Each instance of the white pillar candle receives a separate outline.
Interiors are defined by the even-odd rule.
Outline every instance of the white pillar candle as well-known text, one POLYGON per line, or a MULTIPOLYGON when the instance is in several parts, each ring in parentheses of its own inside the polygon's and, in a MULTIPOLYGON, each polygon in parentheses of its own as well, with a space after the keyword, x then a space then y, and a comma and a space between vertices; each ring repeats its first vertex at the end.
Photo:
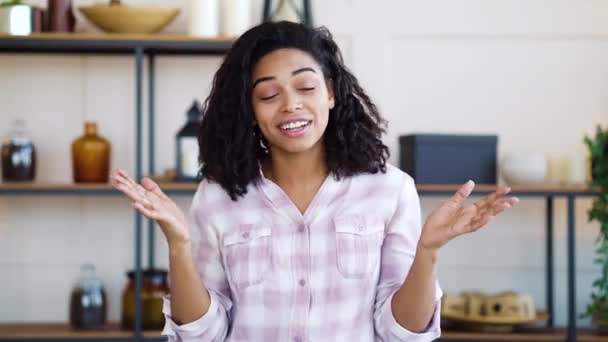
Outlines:
POLYGON ((221 19, 221 27, 220 31, 222 35, 226 37, 238 37, 250 27, 250 16, 251 12, 250 7, 251 0, 222 0, 221 19))
POLYGON ((217 37, 219 32, 219 25, 218 21, 219 15, 219 0, 189 0, 188 7, 188 13, 189 33, 191 36, 204 37, 208 38, 217 37))
POLYGON ((571 184, 581 185, 587 183, 587 156, 582 153, 577 153, 568 159, 568 183, 571 184))

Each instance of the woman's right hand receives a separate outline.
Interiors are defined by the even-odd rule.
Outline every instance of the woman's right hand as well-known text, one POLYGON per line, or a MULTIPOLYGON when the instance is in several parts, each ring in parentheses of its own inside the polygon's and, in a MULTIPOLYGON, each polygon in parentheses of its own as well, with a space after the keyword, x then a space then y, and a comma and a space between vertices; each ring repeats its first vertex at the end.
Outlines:
POLYGON ((188 225, 184 214, 180 208, 165 194, 162 191, 158 185, 148 177, 143 178, 141 184, 137 184, 124 170, 118 169, 111 172, 111 182, 114 187, 125 194, 130 198, 134 207, 141 213, 148 218, 154 220, 158 223, 166 238, 169 245, 177 245, 182 246, 190 243, 190 235, 188 229, 188 225))

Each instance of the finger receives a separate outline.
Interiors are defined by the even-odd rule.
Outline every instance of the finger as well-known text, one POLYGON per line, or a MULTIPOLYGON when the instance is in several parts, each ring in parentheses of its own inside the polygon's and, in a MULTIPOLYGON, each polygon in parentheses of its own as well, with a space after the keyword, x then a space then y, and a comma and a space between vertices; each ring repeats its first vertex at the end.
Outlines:
POLYGON ((115 185, 122 184, 129 188, 136 189, 136 183, 126 175, 123 170, 123 172, 119 171, 117 171, 113 178, 113 181, 115 185))
POLYGON ((161 199, 168 199, 168 198, 163 192, 158 185, 158 184, 148 177, 144 177, 142 180, 142 186, 147 190, 151 192, 157 196, 161 199))
POLYGON ((466 232, 471 233, 471 232, 475 232, 482 228, 484 226, 496 216, 489 214, 484 215, 480 216, 474 220, 472 220, 466 228, 466 232))
POLYGON ((453 203, 460 204, 470 195, 473 190, 475 186, 475 183, 471 180, 469 180, 469 181, 462 185, 460 188, 450 199, 453 203))
POLYGON ((150 210, 154 210, 158 207, 157 203, 159 202, 159 198, 153 193, 147 190, 142 186, 138 184, 137 187, 137 193, 139 193, 142 200, 140 201, 144 206, 145 207, 150 210))
POLYGON ((495 215, 507 209, 512 207, 514 205, 519 202, 518 198, 513 197, 511 198, 504 198, 500 200, 495 203, 490 211, 495 215))
POLYGON ((160 215, 153 210, 146 207, 141 203, 139 202, 133 202, 133 207, 135 208, 141 213, 148 218, 154 220, 158 220, 160 219, 160 215))
POLYGON ((501 186, 494 192, 475 202, 474 204, 477 209, 481 211, 486 207, 493 205, 495 201, 509 193, 512 189, 509 187, 503 187, 501 186))
POLYGON ((127 173, 127 172, 121 169, 118 169, 118 174, 124 182, 131 186, 135 187, 138 185, 127 173))
POLYGON ((142 194, 138 191, 125 184, 120 184, 116 186, 117 189, 122 192, 133 201, 136 202, 143 202, 144 199, 142 194))

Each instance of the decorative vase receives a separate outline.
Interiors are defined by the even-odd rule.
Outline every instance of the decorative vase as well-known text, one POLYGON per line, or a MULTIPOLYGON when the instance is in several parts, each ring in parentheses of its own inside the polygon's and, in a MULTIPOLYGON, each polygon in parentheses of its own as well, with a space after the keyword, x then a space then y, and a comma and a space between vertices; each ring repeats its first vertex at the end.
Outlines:
POLYGON ((74 141, 72 145, 73 178, 75 182, 108 182, 109 174, 109 165, 111 148, 109 142, 104 138, 97 134, 97 125, 93 122, 85 122, 85 134, 74 141))
POLYGON ((76 21, 72 9, 72 0, 48 0, 48 19, 49 31, 56 32, 74 32, 75 25, 76 21))
POLYGON ((601 335, 608 335, 608 302, 602 301, 601 300, 595 303, 597 304, 595 311, 594 310, 592 314, 591 321, 592 327, 596 334, 601 335))

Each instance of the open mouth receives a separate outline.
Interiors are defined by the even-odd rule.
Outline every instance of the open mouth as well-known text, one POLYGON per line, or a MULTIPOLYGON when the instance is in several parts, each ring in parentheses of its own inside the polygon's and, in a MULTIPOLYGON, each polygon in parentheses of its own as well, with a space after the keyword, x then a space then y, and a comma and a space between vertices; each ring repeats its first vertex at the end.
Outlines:
POLYGON ((284 131, 296 131, 304 128, 310 125, 313 122, 310 120, 297 120, 299 121, 294 121, 280 125, 279 128, 284 131))

